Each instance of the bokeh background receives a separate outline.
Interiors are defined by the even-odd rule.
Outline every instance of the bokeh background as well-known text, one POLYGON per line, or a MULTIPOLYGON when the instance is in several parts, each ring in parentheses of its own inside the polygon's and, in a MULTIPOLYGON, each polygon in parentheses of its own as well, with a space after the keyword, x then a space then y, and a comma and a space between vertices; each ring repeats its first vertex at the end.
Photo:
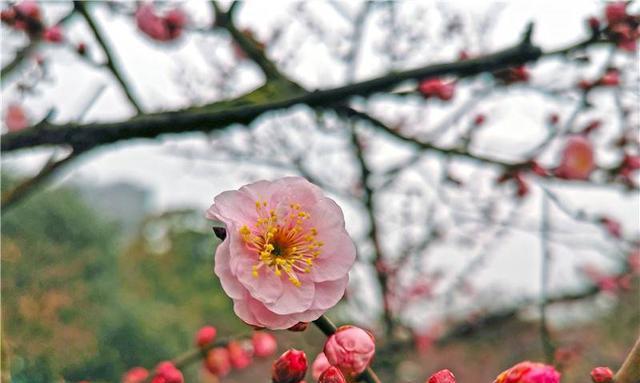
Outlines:
MULTIPOLYGON (((64 167, 27 197, 2 213, 2 378, 6 382, 115 381, 132 366, 150 367, 192 348, 194 333, 205 324, 215 325, 222 336, 246 336, 251 330, 238 319, 212 271, 217 240, 203 214, 217 193, 260 179, 300 174, 321 185, 342 207, 360 255, 345 299, 327 314, 338 323, 357 323, 377 334, 379 351, 374 365, 386 382, 421 382, 435 370, 448 367, 463 382, 488 381, 517 361, 546 359, 540 339, 539 299, 558 298, 548 306, 546 324, 553 340, 553 362, 562 369, 565 382, 583 382, 594 365, 619 366, 638 333, 640 320, 638 277, 628 273, 630 255, 638 249, 640 219, 636 172, 628 184, 598 174, 586 183, 526 176, 527 194, 518 196, 517 184, 495 182, 506 170, 468 158, 418 150, 372 128, 329 113, 300 106, 267 114, 248 125, 234 124, 220 131, 163 136, 153 140, 131 140, 93 149, 64 167), (385 307, 376 271, 401 261, 404 266, 394 275, 392 307, 385 307), (542 288, 543 220, 551 225, 549 282, 542 288), (605 215, 621 225, 619 237, 597 221, 605 215), (382 319, 386 308, 395 319, 391 330, 382 319), (364 180, 360 160, 364 158, 371 176, 364 180), (367 200, 375 190, 375 210, 367 200), (377 242, 372 238, 371 227, 377 227, 377 242), (543 203, 553 205, 543 214, 543 203), (624 283, 614 278, 630 275, 624 283)), ((243 1, 234 21, 258 43, 283 73, 307 89, 330 88, 428 64, 458 60, 461 51, 477 57, 516 44, 529 21, 535 22, 534 42, 546 51, 561 48, 589 35, 588 17, 602 18, 605 1, 479 2, 458 0, 453 2, 243 1)), ((592 137, 602 169, 619 164, 622 151, 611 143, 622 136, 630 137, 623 150, 638 155, 638 55, 599 45, 574 56, 550 57, 528 66, 529 82, 504 87, 489 73, 467 79, 454 79, 457 93, 452 100, 425 100, 415 93, 415 84, 404 84, 390 93, 352 101, 405 134, 450 148, 464 142, 472 153, 508 162, 521 159, 553 128, 548 122, 553 113, 569 128, 540 153, 539 162, 549 170, 557 165, 565 136, 597 121, 601 127, 592 137), (620 70, 621 86, 592 91, 586 103, 576 85, 581 78, 595 79, 610 65, 620 70), (485 116, 482 128, 469 134, 477 115, 485 116)), ((87 5, 143 112, 174 110, 236 97, 252 91, 266 81, 258 67, 240 53, 226 30, 212 27, 214 16, 208 1, 154 2, 159 13, 179 7, 189 20, 180 38, 167 42, 153 40, 136 26, 136 2, 94 2, 87 5)), ((125 120, 136 113, 111 71, 100 65, 106 56, 82 17, 74 16, 63 25, 63 43, 39 43, 18 68, 2 78, 2 111, 19 104, 32 125, 46 117, 54 123, 125 120), (78 44, 86 45, 86 54, 78 55, 78 44)), ((2 193, 37 173, 50 158, 63 158, 68 148, 31 148, 2 153, 2 193)), ((312 359, 321 351, 322 335, 312 327, 304 333, 276 332, 281 351, 289 347, 303 348, 312 359)), ((32 41, 24 32, 2 24, 2 67, 32 41)), ((226 382, 244 382, 268 379, 270 360, 260 360, 224 378, 226 382)), ((44 24, 54 24, 74 7, 71 1, 41 1, 44 24)), ((196 363, 184 371, 189 382, 217 381, 196 363)))

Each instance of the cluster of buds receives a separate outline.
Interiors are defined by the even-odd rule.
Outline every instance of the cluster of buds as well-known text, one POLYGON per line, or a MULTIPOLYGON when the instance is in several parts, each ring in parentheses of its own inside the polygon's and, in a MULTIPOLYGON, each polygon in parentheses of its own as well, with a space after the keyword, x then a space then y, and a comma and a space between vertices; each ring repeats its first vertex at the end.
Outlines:
POLYGON ((172 41, 180 37, 187 22, 187 18, 183 11, 177 8, 173 9, 162 15, 158 15, 153 5, 149 3, 143 3, 137 10, 135 16, 136 22, 139 29, 148 36, 154 40, 163 42, 172 41))
POLYGON ((169 361, 165 361, 158 364, 155 369, 155 374, 150 383, 184 383, 184 378, 182 372, 174 366, 176 365, 169 361))
MULTIPOLYGON (((272 355, 276 352, 278 345, 274 336, 266 332, 258 331, 253 333, 251 340, 231 341, 224 345, 216 346, 215 342, 217 334, 216 328, 212 326, 204 326, 196 334, 194 343, 200 350, 203 356, 203 366, 205 370, 219 378, 227 375, 234 369, 244 369, 252 363, 252 357, 264 358, 272 355)), ((161 362, 154 371, 153 383, 182 383, 182 373, 170 362, 161 362)), ((148 380, 149 372, 141 367, 134 367, 125 373, 122 378, 122 383, 142 383, 148 380)))
MULTIPOLYGON (((347 381, 352 381, 365 371, 373 358, 375 351, 375 342, 373 337, 369 332, 354 326, 342 326, 325 341, 324 351, 317 356, 312 365, 312 375, 320 383, 343 383, 347 381)), ((286 352, 273 364, 272 373, 272 383, 298 383, 303 380, 307 370, 307 358, 303 351, 291 349, 286 352)))
POLYGON ((246 368, 252 363, 253 357, 257 357, 262 358, 267 357, 275 353, 277 349, 277 342, 274 336, 268 333, 259 331, 254 332, 250 341, 230 341, 224 346, 213 347, 216 332, 214 327, 210 326, 206 326, 199 331, 196 337, 196 345, 206 351, 206 355, 203 361, 204 368, 210 373, 216 376, 221 377, 228 375, 232 369, 240 370, 246 368))
POLYGON ((426 99, 434 97, 439 99, 443 101, 448 101, 452 99, 455 93, 455 82, 446 82, 440 79, 436 78, 431 79, 426 79, 420 82, 418 89, 419 93, 426 99))
POLYGON ((590 81, 585 79, 580 80, 577 85, 583 91, 587 92, 594 88, 599 86, 604 87, 615 87, 619 86, 621 82, 620 77, 620 70, 614 67, 609 67, 605 72, 600 78, 594 81, 590 81))
POLYGON ((42 12, 37 2, 30 0, 25 0, 15 5, 11 5, 0 12, 0 17, 1 21, 16 30, 23 31, 32 39, 42 39, 49 42, 58 43, 63 41, 64 37, 60 26, 46 26, 42 16, 42 12))

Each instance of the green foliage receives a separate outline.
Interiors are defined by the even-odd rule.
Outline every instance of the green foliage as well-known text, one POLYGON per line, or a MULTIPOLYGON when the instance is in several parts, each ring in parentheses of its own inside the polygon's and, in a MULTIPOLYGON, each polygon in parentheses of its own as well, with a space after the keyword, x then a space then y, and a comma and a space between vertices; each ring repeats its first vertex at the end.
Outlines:
MULTIPOLYGON (((2 216, 2 260, 3 370, 9 366, 13 382, 49 382, 63 378, 67 380, 117 381, 125 370, 134 366, 153 367, 158 361, 176 356, 191 347, 195 331, 204 324, 215 324, 223 337, 247 329, 233 314, 229 300, 223 293, 212 271, 212 259, 216 244, 212 234, 206 228, 199 212, 182 211, 146 219, 125 247, 119 246, 123 237, 117 226, 104 220, 99 213, 83 203, 79 193, 67 188, 36 194, 2 216)), ((3 187, 12 182, 3 180, 3 187)))

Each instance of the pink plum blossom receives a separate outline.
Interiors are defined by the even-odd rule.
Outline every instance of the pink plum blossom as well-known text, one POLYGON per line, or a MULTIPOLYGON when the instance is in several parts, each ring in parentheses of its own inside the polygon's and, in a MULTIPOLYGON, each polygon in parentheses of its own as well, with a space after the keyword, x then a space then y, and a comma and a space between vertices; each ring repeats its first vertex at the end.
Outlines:
POLYGON ((139 29, 144 33, 153 39, 159 41, 170 41, 180 37, 182 30, 187 22, 186 15, 179 9, 174 9, 168 12, 163 16, 158 15, 154 7, 151 3, 144 3, 136 10, 135 18, 139 29))
POLYGON ((216 250, 214 271, 219 278, 224 290, 233 300, 235 313, 249 325, 274 329, 286 329, 300 322, 308 322, 318 318, 342 298, 348 283, 348 273, 355 261, 355 247, 345 228, 342 210, 334 201, 326 197, 318 187, 299 177, 288 177, 273 181, 260 181, 244 186, 236 191, 226 191, 215 197, 214 203, 206 213, 207 218, 224 222, 228 234, 216 250))
POLYGON ((25 128, 29 125, 29 121, 23 108, 18 104, 10 104, 7 108, 5 112, 5 124, 9 132, 13 132, 21 130, 25 128))
POLYGON ((591 142, 585 137, 581 135, 576 135, 570 137, 567 141, 563 150, 560 164, 556 171, 556 175, 562 178, 583 180, 588 178, 595 167, 594 152, 591 142))
POLYGON ((277 349, 277 342, 274 336, 268 333, 264 332, 254 332, 252 339, 253 350, 256 357, 266 357, 272 355, 277 349))
POLYGON ((320 352, 316 357, 313 363, 312 364, 312 375, 314 379, 318 380, 320 376, 325 370, 331 366, 324 353, 325 352, 320 352))
POLYGON ((560 373, 552 366, 528 361, 524 361, 517 364, 503 372, 497 377, 494 383, 560 383, 560 373))
POLYGON ((373 336, 368 332, 360 328, 353 326, 342 326, 332 335, 327 340, 324 347, 324 353, 330 364, 339 368, 346 375, 351 376, 355 376, 363 372, 367 367, 373 358, 375 351, 375 342, 373 336))

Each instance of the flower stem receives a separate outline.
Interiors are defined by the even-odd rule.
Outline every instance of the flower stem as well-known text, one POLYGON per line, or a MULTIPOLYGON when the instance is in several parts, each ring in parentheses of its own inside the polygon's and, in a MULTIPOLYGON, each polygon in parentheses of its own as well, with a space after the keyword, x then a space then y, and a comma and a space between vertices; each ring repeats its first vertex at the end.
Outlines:
POLYGON ((627 357, 623 364, 617 372, 614 378, 614 383, 635 383, 640 382, 640 336, 636 341, 636 342, 632 349, 627 356, 627 357))
MULTIPOLYGON (((328 337, 336 332, 336 327, 326 316, 322 315, 323 316, 312 322, 328 337)), ((369 365, 363 373, 358 376, 357 381, 364 381, 368 383, 382 383, 378 377, 371 367, 369 365)))

